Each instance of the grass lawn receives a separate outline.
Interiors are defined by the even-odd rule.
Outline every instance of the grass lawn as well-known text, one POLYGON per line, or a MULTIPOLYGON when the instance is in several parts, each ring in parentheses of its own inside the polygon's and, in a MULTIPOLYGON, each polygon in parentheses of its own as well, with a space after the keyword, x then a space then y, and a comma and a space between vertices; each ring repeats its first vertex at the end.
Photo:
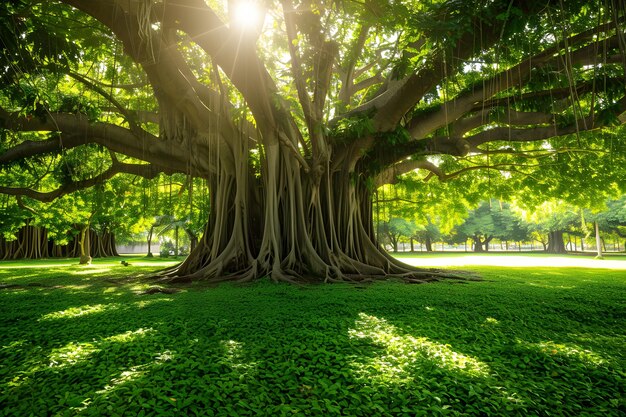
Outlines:
POLYGON ((590 268, 542 267, 509 268, 481 266, 465 268, 479 273, 484 281, 463 283, 449 282, 420 285, 381 283, 367 286, 329 285, 298 287, 261 281, 247 286, 222 285, 213 289, 196 283, 175 294, 137 295, 148 283, 117 278, 130 274, 143 273, 172 264, 169 260, 124 257, 97 261, 89 267, 78 266, 75 260, 0 263, 0 283, 13 286, 0 289, 0 416, 178 416, 182 415, 265 416, 465 416, 626 416, 626 270, 590 268), (120 258, 131 262, 129 267, 121 266, 120 258))

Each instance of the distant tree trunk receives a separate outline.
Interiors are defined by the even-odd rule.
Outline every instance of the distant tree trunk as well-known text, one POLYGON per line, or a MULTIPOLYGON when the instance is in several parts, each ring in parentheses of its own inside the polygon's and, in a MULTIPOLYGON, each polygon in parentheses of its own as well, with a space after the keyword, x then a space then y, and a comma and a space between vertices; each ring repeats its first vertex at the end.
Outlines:
POLYGON ((198 243, 198 238, 194 232, 188 228, 184 228, 184 230, 186 233, 190 241, 190 252, 194 250, 198 243))
POLYGON ((395 253, 399 252, 398 251, 398 236, 396 236, 390 233, 388 233, 389 241, 392 246, 392 251, 395 253))
POLYGON ((428 252, 432 252, 433 250, 432 245, 432 241, 430 237, 426 237, 424 243, 426 247, 426 251, 428 252))
POLYGON ((153 255, 151 251, 151 243, 153 235, 154 229, 154 225, 151 225, 147 238, 148 251, 147 256, 148 257, 153 257, 153 255))
POLYGON ((40 259, 52 256, 51 254, 47 229, 43 227, 35 226, 31 225, 29 220, 27 224, 20 229, 16 234, 16 239, 8 242, 5 238, 0 236, 0 259, 4 260, 15 259, 40 259))
POLYGON ((581 239, 581 252, 584 252, 585 250, 584 242, 584 238, 582 236, 581 239))
POLYGON ((413 252, 414 252, 414 242, 413 238, 410 238, 410 251, 413 252))
POLYGON ((175 229, 175 252, 174 254, 176 257, 179 256, 179 226, 176 226, 175 229))
POLYGON ((119 252, 118 254, 115 241, 115 234, 111 232, 107 229, 104 229, 100 236, 98 237, 99 241, 100 252, 99 256, 105 257, 114 256, 119 256, 119 252))
POLYGON ((563 231, 551 231, 548 235, 548 239, 547 252, 552 253, 558 254, 562 254, 567 253, 564 243, 563 231))
POLYGON ((484 243, 485 248, 485 252, 488 252, 489 250, 489 245, 493 238, 493 236, 489 236, 491 237, 486 237, 484 243))
POLYGON ((474 252, 483 252, 485 251, 483 247, 483 242, 480 237, 481 236, 473 236, 472 239, 474 243, 474 252))
POLYGON ((597 221, 595 223, 596 247, 597 251, 597 258, 601 258, 603 257, 602 252, 602 243, 599 229, 599 225, 597 221))
POLYGON ((81 228, 80 235, 80 253, 79 264, 84 265, 91 264, 92 258, 90 255, 90 241, 89 224, 81 228))

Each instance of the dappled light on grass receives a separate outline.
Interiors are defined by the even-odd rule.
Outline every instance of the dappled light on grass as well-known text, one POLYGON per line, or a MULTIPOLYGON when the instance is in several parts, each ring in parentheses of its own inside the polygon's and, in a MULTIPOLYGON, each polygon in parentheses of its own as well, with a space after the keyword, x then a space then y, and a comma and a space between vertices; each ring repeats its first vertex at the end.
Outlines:
POLYGON ((83 267, 87 269, 82 270, 78 270, 69 272, 70 274, 75 275, 83 275, 100 274, 107 273, 111 271, 111 268, 95 268, 83 267))
POLYGON ((75 365, 79 362, 87 360, 95 352, 100 351, 94 343, 77 343, 71 342, 60 348, 53 349, 49 357, 49 367, 62 367, 75 365))
POLYGON ((353 328, 349 330, 349 338, 370 342, 381 349, 381 354, 363 363, 357 361, 354 365, 357 374, 364 379, 371 380, 389 381, 398 384, 413 380, 416 373, 427 371, 434 365, 449 370, 479 377, 488 375, 489 369, 487 365, 474 358, 455 351, 448 345, 437 343, 423 337, 415 337, 409 334, 400 334, 397 328, 384 320, 361 312, 353 328))
POLYGON ((528 285, 544 288, 551 289, 566 289, 564 290, 572 289, 576 288, 576 286, 568 285, 552 285, 548 283, 544 283, 530 282, 528 285))
POLYGON ((77 262, 73 263, 68 262, 51 264, 28 262, 30 263, 24 263, 27 261, 13 262, 0 262, 0 270, 5 270, 36 269, 45 268, 47 269, 52 268, 56 268, 69 267, 73 265, 77 266, 77 262))
POLYGON ((117 310, 121 308, 121 304, 97 304, 95 305, 85 305, 76 307, 72 307, 64 310, 50 313, 43 315, 39 320, 55 320, 60 319, 75 318, 87 315, 102 313, 109 311, 117 310))
POLYGON ((220 343, 225 352, 224 357, 225 363, 229 365, 232 369, 244 373, 254 369, 257 363, 244 362, 243 357, 243 344, 234 340, 227 340, 220 343))
POLYGON ((26 286, 31 278, 15 278, 21 289, 0 291, 1 362, 5 368, 0 375, 0 415, 142 415, 175 416, 208 414, 207 409, 225 415, 254 416, 307 415, 330 416, 514 416, 545 415, 615 417, 626 414, 623 350, 626 282, 622 272, 562 268, 511 269, 481 267, 483 281, 459 285, 446 283, 412 286, 381 282, 361 289, 350 285, 297 287, 261 282, 245 286, 225 285, 209 288, 193 286, 178 294, 138 295, 137 289, 148 285, 139 280, 60 274, 49 277, 46 271, 28 270, 56 286, 48 288, 26 286), (564 275, 548 275, 551 270, 564 275))
POLYGON ((519 340, 516 342, 527 348, 537 350, 543 354, 554 357, 560 357, 566 359, 573 359, 587 366, 599 366, 605 364, 607 361, 594 352, 576 345, 568 343, 566 344, 556 343, 552 341, 545 341, 537 343, 530 343, 519 340))
POLYGON ((133 303, 133 305, 140 309, 155 305, 162 303, 167 303, 172 302, 175 300, 173 298, 169 298, 163 297, 161 298, 156 298, 147 300, 143 300, 139 301, 133 303))
MULTIPOLYGON (((126 398, 127 402, 143 400, 148 401, 152 395, 149 387, 141 387, 137 380, 148 377, 155 367, 165 362, 171 361, 174 357, 172 351, 164 351, 156 354, 154 360, 150 362, 132 366, 122 371, 111 379, 102 389, 96 390, 92 398, 87 398, 81 402, 79 406, 73 407, 73 411, 88 411, 92 404, 107 403, 107 398, 116 394, 126 398)), ((110 412, 113 410, 109 404, 105 409, 110 412)), ((139 333, 145 335, 146 331, 139 333)))
POLYGON ((151 328, 143 329, 145 328, 140 328, 133 331, 129 331, 111 336, 104 339, 106 342, 125 343, 132 342, 138 339, 138 338, 142 338, 154 333, 156 331, 151 328))

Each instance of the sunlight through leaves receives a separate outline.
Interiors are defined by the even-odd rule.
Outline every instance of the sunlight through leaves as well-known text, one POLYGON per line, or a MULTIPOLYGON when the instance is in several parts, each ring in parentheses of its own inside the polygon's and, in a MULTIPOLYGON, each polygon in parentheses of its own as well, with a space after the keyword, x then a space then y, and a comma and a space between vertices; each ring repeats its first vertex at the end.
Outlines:
POLYGON ((446 369, 477 376, 487 376, 489 371, 488 366, 474 358, 455 351, 448 345, 434 342, 424 337, 417 337, 407 334, 401 335, 397 328, 385 320, 361 312, 353 327, 349 332, 349 338, 370 342, 381 349, 381 353, 367 362, 354 364, 356 372, 361 378, 401 383, 413 380, 415 373, 419 372, 419 368, 427 368, 433 365, 446 369))

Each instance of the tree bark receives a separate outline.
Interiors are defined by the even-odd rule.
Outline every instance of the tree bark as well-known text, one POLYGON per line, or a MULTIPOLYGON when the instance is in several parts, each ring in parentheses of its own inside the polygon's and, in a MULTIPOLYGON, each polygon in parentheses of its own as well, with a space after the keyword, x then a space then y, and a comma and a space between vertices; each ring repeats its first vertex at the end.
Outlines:
POLYGON ((79 264, 84 265, 91 264, 92 258, 90 254, 91 250, 90 239, 90 235, 89 224, 81 228, 80 235, 80 241, 79 245, 80 247, 80 251, 79 264))
POLYGON ((602 252, 602 244, 598 222, 596 220, 595 224, 596 246, 597 253, 596 257, 601 259, 603 257, 602 252))
POLYGON ((474 252, 485 252, 483 245, 484 242, 482 240, 480 236, 473 236, 472 239, 474 243, 474 252))
POLYGON ((546 251, 549 253, 559 254, 563 254, 567 253, 564 243, 564 231, 551 231, 548 235, 548 243, 546 251))
POLYGON ((151 251, 151 245, 154 228, 154 225, 151 225, 150 229, 148 233, 147 240, 148 250, 147 257, 153 257, 153 255, 151 251))
POLYGON ((432 242, 431 238, 427 236, 424 243, 426 247, 426 251, 429 252, 433 252, 432 242))
POLYGON ((202 239, 182 264, 161 274, 162 279, 173 281, 205 280, 214 281, 234 280, 247 281, 263 276, 269 276, 272 280, 292 282, 301 281, 359 281, 396 276, 410 280, 425 281, 442 278, 451 274, 429 270, 419 270, 403 264, 387 254, 376 242, 373 223, 371 193, 362 177, 342 170, 332 173, 323 173, 321 177, 303 172, 295 160, 279 149, 268 147, 266 173, 264 177, 258 178, 243 170, 233 173, 226 171, 209 179, 209 186, 216 191, 210 195, 211 212, 202 239), (265 194, 258 193, 260 181, 265 181, 265 194), (282 164, 273 165, 280 157, 282 164))

